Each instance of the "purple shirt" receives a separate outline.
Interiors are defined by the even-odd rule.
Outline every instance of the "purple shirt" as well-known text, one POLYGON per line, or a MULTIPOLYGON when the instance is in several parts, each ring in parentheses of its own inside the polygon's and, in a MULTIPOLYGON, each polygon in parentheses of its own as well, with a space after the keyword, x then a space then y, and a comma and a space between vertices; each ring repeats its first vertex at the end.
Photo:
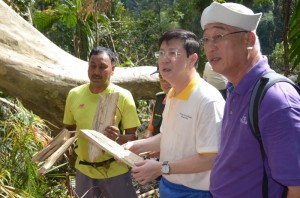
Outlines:
MULTIPOLYGON (((262 184, 263 172, 262 159, 259 144, 253 135, 248 124, 248 117, 249 103, 252 91, 256 82, 263 74, 266 70, 270 70, 266 56, 251 69, 229 95, 226 102, 221 134, 221 146, 211 174, 211 180, 210 189, 214 198, 258 198, 262 197, 262 184)), ((268 90, 261 104, 259 111, 259 125, 266 154, 266 159, 265 163, 268 176, 269 188, 269 197, 276 198, 280 198, 283 190, 283 186, 293 186, 300 185, 300 97, 298 93, 289 83, 277 83, 268 90)))

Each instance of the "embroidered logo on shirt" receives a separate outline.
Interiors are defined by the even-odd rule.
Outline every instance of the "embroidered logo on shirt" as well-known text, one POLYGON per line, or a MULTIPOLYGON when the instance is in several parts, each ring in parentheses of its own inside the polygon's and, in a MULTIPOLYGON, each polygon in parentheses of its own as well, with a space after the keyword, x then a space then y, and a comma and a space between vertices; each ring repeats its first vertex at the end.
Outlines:
POLYGON ((191 116, 181 113, 180 114, 181 118, 188 120, 188 119, 193 118, 191 116))
POLYGON ((240 121, 242 124, 246 124, 247 126, 247 118, 244 114, 244 117, 243 115, 241 119, 240 117, 240 121))
POLYGON ((81 104, 80 103, 79 108, 84 108, 85 106, 85 104, 81 104))

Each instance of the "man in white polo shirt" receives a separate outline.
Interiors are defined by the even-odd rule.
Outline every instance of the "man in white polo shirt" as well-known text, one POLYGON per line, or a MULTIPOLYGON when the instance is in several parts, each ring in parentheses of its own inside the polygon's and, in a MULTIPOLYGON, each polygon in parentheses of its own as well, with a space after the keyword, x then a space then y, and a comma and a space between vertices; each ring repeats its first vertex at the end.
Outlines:
POLYGON ((159 40, 159 51, 155 54, 158 59, 160 75, 170 83, 172 87, 168 94, 165 108, 163 114, 163 119, 160 133, 152 137, 127 143, 124 147, 136 153, 140 153, 148 151, 160 151, 160 161, 146 160, 136 164, 137 167, 132 168, 132 173, 135 180, 142 184, 145 184, 161 175, 159 190, 161 198, 179 197, 200 198, 210 198, 209 185, 210 170, 217 154, 219 146, 219 135, 223 113, 224 101, 219 91, 200 77, 196 70, 198 60, 199 44, 197 36, 193 33, 189 31, 178 29, 165 32, 159 40))

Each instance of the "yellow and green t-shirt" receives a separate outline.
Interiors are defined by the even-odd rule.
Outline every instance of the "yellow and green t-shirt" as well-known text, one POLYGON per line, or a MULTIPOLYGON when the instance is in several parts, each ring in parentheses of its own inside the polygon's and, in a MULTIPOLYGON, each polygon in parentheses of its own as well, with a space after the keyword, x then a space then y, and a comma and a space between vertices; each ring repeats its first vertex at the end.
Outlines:
MULTIPOLYGON (((93 120, 97 107, 99 100, 99 94, 95 94, 90 91, 89 87, 89 83, 71 89, 67 97, 64 115, 63 123, 66 125, 75 125, 77 126, 76 130, 85 129, 92 129, 93 120)), ((76 161, 75 168, 86 175, 92 178, 108 178, 120 175, 126 173, 128 169, 127 165, 119 162, 112 162, 108 169, 101 167, 93 167, 89 165, 85 165, 79 164, 79 161, 85 161, 89 162, 88 146, 88 142, 84 137, 79 137, 77 141, 77 147, 75 151, 78 156, 76 161)), ((111 83, 105 90, 100 93, 100 95, 104 95, 108 93, 119 92, 118 110, 116 112, 116 118, 115 125, 122 129, 134 128, 140 125, 134 101, 132 96, 129 91, 111 83)), ((104 161, 111 158, 112 156, 104 151, 94 162, 99 162, 104 161)))

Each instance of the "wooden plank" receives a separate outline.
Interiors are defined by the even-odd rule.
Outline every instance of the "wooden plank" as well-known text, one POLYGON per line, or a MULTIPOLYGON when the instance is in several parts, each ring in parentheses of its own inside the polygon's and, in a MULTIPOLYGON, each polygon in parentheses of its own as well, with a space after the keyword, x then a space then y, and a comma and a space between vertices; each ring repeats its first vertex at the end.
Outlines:
POLYGON ((41 176, 42 175, 46 174, 53 165, 66 151, 74 142, 77 138, 77 133, 75 136, 68 139, 48 158, 42 166, 42 167, 39 168, 38 172, 41 176))
POLYGON ((70 133, 67 129, 63 129, 56 137, 52 139, 52 140, 48 145, 33 156, 32 159, 33 162, 39 162, 43 161, 53 154, 57 149, 63 145, 65 141, 66 141, 70 138, 71 134, 70 133))
POLYGON ((135 167, 134 163, 145 160, 143 158, 128 150, 126 150, 120 145, 114 141, 113 141, 101 133, 98 132, 93 130, 80 130, 80 135, 81 135, 89 140, 99 147, 99 148, 104 150, 109 153, 117 159, 123 162, 129 166, 131 167, 135 167))
MULTIPOLYGON (((113 126, 115 122, 115 118, 118 101, 119 97, 119 92, 114 92, 116 93, 110 93, 106 94, 103 96, 99 95, 99 100, 93 121, 93 127, 92 129, 102 134, 106 127, 113 126)), ((97 147, 93 142, 89 142, 88 144, 89 162, 93 162, 102 154, 102 150, 97 147)))
POLYGON ((100 132, 104 131, 104 129, 108 126, 113 126, 115 122, 116 109, 117 107, 119 97, 119 93, 117 91, 116 93, 112 93, 106 94, 103 96, 99 95, 100 98, 97 107, 94 117, 93 124, 93 130, 100 132))

